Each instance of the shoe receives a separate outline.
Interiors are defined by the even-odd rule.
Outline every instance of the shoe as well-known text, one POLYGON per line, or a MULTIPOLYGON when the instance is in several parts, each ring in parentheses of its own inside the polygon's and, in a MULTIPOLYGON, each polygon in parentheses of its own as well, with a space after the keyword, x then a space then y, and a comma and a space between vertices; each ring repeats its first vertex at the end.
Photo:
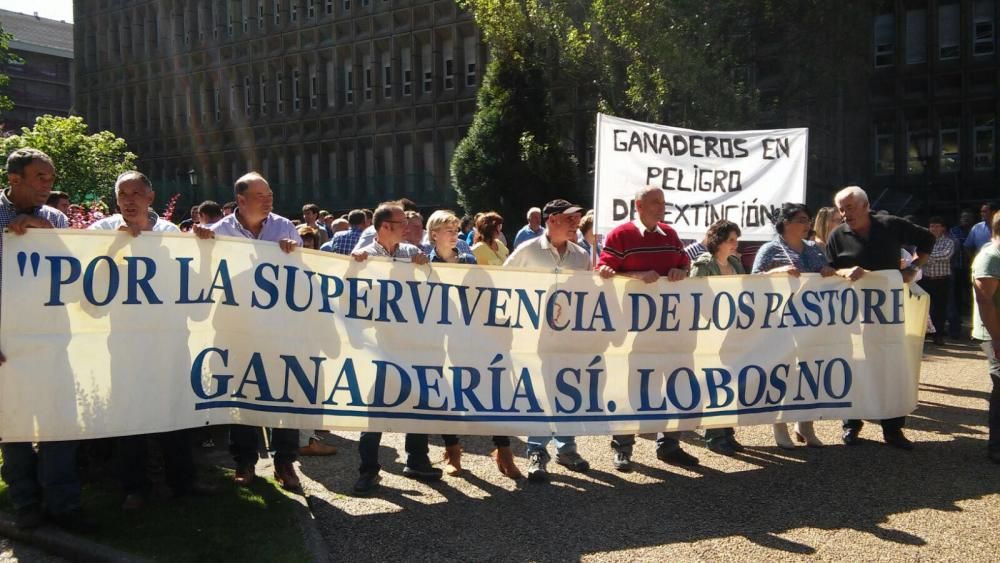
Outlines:
POLYGON ((736 449, 726 440, 723 439, 719 440, 712 440, 707 445, 708 449, 713 452, 721 455, 732 456, 736 454, 736 449))
POLYGON ((796 440, 801 443, 805 443, 808 447, 815 448, 819 448, 825 446, 822 442, 815 434, 812 422, 803 422, 801 423, 796 423, 794 435, 796 440))
POLYGON ((792 450, 796 447, 788 433, 787 423, 777 423, 772 425, 772 430, 775 442, 779 448, 787 450, 792 450))
POLYGON ((845 445, 850 446, 854 446, 859 445, 863 442, 859 435, 860 430, 856 429, 848 429, 843 432, 842 437, 842 441, 845 445))
POLYGON ((450 446, 446 446, 443 461, 445 462, 444 473, 450 476, 457 476, 465 472, 461 465, 461 460, 462 448, 458 443, 450 446))
POLYGON ((523 478, 523 476, 515 464, 512 452, 510 446, 503 446, 495 449, 491 454, 495 461, 500 472, 511 479, 517 480, 523 478))
POLYGON ((48 519, 55 525, 68 532, 87 535, 95 533, 98 529, 97 523, 85 516, 82 510, 78 508, 66 512, 55 514, 49 514, 48 519))
POLYGON ((549 456, 547 452, 539 450, 529 453, 528 458, 527 478, 529 482, 541 483, 548 482, 549 478, 546 468, 547 463, 549 460, 549 456))
POLYGON ((620 451, 614 451, 613 458, 613 463, 614 469, 620 472, 627 473, 633 470, 631 459, 631 452, 628 453, 620 451))
POLYGON ((361 474, 353 487, 353 493, 357 496, 370 496, 378 488, 381 478, 378 471, 361 474))
POLYGON ((699 466, 699 459, 687 453, 679 447, 677 447, 667 452, 657 451, 656 456, 659 460, 669 464, 688 467, 699 466))
POLYGON ((287 463, 277 464, 274 465, 274 477, 284 490, 293 491, 301 490, 301 483, 299 478, 292 463, 287 463))
POLYGON ((245 487, 250 486, 255 477, 254 465, 243 465, 236 468, 234 477, 234 481, 237 485, 245 487))
POLYGON ((907 451, 913 450, 914 446, 913 442, 906 437, 901 430, 893 431, 884 433, 884 442, 891 447, 907 451))
POLYGON ((132 493, 127 495, 121 507, 121 510, 127 512, 132 512, 141 510, 145 504, 145 499, 142 494, 132 493))
POLYGON ((734 435, 729 435, 729 444, 735 452, 744 452, 745 448, 742 444, 738 442, 734 435))
POLYGON ((324 456, 335 455, 338 449, 334 446, 325 444, 319 440, 311 437, 308 445, 299 448, 299 455, 306 456, 324 456))
POLYGON ((433 481, 440 480, 442 476, 442 470, 433 466, 429 462, 411 465, 407 464, 403 470, 403 476, 413 479, 425 481, 433 481))
POLYGON ((37 528, 43 524, 45 517, 44 513, 38 504, 32 504, 17 510, 15 516, 15 526, 21 530, 29 530, 37 528))
POLYGON ((555 458, 556 463, 574 472, 587 472, 590 468, 590 464, 574 451, 575 452, 557 453, 556 460, 555 458))

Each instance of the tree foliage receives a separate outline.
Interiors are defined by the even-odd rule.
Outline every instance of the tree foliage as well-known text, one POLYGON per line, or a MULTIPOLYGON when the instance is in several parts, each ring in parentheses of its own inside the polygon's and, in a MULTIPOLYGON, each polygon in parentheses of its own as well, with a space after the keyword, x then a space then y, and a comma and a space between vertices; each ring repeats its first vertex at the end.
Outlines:
MULTIPOLYGON (((1 23, 0 25, 0 65, 4 65, 21 62, 21 58, 9 51, 9 40, 13 39, 13 35, 4 31, 1 23)), ((13 108, 13 103, 11 99, 3 93, 9 83, 9 78, 6 74, 0 73, 0 112, 7 111, 13 108)))
POLYGON ((489 63, 478 97, 478 110, 468 133, 456 149, 452 162, 452 176, 459 204, 468 210, 497 210, 513 226, 526 209, 559 197, 572 197, 574 186, 573 164, 564 150, 558 146, 552 125, 542 68, 528 60, 495 56, 489 63))
MULTIPOLYGON (((128 151, 126 141, 108 130, 88 135, 87 126, 79 116, 63 117, 47 115, 37 118, 34 128, 22 128, 21 133, 0 139, 4 157, 19 148, 30 147, 43 151, 53 159, 58 177, 54 188, 68 193, 72 201, 80 202, 98 199, 109 200, 112 194, 115 180, 120 173, 135 168, 136 155, 128 151)), ((7 183, 6 175, 0 175, 0 181, 5 187, 7 183)))

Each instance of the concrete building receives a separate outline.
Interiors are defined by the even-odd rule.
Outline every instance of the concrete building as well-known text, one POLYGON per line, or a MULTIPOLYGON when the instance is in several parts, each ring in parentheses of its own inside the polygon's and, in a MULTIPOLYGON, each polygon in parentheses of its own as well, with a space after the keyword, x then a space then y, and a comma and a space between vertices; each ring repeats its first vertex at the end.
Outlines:
POLYGON ((485 54, 472 18, 449 0, 102 0, 75 4, 75 44, 79 59, 76 69, 76 108, 94 130, 109 129, 125 138, 162 195, 180 191, 189 202, 209 198, 230 201, 233 180, 248 170, 258 170, 270 180, 280 210, 297 215, 301 203, 311 201, 337 211, 406 195, 424 205, 452 204, 448 162, 472 120, 485 54))
POLYGON ((73 101, 72 87, 73 65, 73 24, 0 9, 0 23, 5 31, 14 35, 9 44, 11 52, 21 58, 22 62, 0 66, 0 72, 9 76, 10 81, 5 93, 14 102, 14 108, 2 114, 0 120, 5 131, 17 130, 24 126, 33 126, 36 117, 47 114, 64 116, 69 115, 73 101))

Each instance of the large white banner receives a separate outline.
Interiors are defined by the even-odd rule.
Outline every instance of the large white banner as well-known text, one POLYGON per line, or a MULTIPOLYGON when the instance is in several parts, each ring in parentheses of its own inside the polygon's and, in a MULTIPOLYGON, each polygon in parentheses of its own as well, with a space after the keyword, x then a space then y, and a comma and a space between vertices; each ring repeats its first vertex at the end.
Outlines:
POLYGON ((629 433, 816 419, 877 418, 905 415, 915 407, 927 298, 912 294, 896 272, 871 273, 856 283, 807 275, 798 278, 752 275, 645 284, 628 278, 604 280, 589 272, 563 273, 438 264, 421 266, 375 258, 364 263, 314 250, 283 254, 275 244, 233 239, 201 241, 190 236, 45 230, 18 237, 5 234, 0 345, 8 360, 0 369, 0 437, 5 441, 89 438, 231 423, 287 427, 492 435, 629 433))
POLYGON ((635 219, 634 195, 642 186, 653 185, 663 189, 667 205, 664 220, 672 225, 683 239, 702 240, 709 225, 720 219, 727 219, 741 226, 743 241, 767 241, 775 235, 769 219, 784 201, 805 202, 808 130, 803 128, 753 131, 698 131, 634 121, 598 114, 595 183, 595 227, 598 234, 606 234, 617 225, 635 219))

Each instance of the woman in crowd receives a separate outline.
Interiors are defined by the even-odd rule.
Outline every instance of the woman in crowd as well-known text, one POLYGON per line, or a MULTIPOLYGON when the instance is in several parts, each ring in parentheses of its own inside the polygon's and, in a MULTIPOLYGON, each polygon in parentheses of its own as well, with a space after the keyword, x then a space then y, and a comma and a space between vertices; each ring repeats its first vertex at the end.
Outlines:
MULTIPOLYGON (((426 225, 430 247, 429 258, 431 263, 477 264, 477 258, 473 254, 458 252, 457 243, 460 231, 460 220, 451 211, 439 210, 431 214, 426 225)), ((510 438, 506 436, 493 436, 493 442, 496 448, 492 454, 501 473, 513 479, 519 479, 523 476, 515 465, 510 445, 510 438)), ((457 435, 442 435, 445 445, 445 473, 452 477, 462 474, 461 457, 462 449, 457 435)), ((480 232, 492 232, 480 227, 480 232)))
POLYGON ((497 213, 493 211, 482 214, 476 219, 476 227, 475 244, 470 248, 475 256, 478 264, 496 266, 502 266, 510 253, 500 237, 504 219, 497 213))
POLYGON ((834 207, 823 207, 818 211, 814 221, 813 228, 814 233, 813 240, 821 251, 826 255, 826 244, 830 232, 838 225, 842 222, 842 217, 838 209, 834 207))
MULTIPOLYGON (((774 219, 774 225, 778 236, 760 247, 756 255, 752 269, 752 273, 782 274, 797 277, 803 273, 819 273, 825 278, 835 273, 823 252, 815 242, 806 240, 812 224, 807 206, 797 203, 784 203, 774 219)), ((795 432, 796 439, 812 447, 822 447, 822 443, 815 434, 812 421, 796 423, 795 432)), ((776 444, 783 449, 791 449, 795 447, 788 432, 787 425, 783 423, 773 424, 773 432, 776 444)))
POLYGON ((303 242, 302 248, 313 249, 319 249, 319 237, 317 229, 305 224, 300 224, 296 228, 303 242))
MULTIPOLYGON (((700 277, 745 274, 738 252, 738 239, 741 233, 737 224, 727 220, 719 220, 710 226, 705 236, 704 243, 707 251, 698 256, 691 264, 690 277, 700 277)), ((730 456, 744 449, 735 438, 734 428, 725 428, 709 429, 705 431, 705 438, 708 448, 715 453, 730 456)))

